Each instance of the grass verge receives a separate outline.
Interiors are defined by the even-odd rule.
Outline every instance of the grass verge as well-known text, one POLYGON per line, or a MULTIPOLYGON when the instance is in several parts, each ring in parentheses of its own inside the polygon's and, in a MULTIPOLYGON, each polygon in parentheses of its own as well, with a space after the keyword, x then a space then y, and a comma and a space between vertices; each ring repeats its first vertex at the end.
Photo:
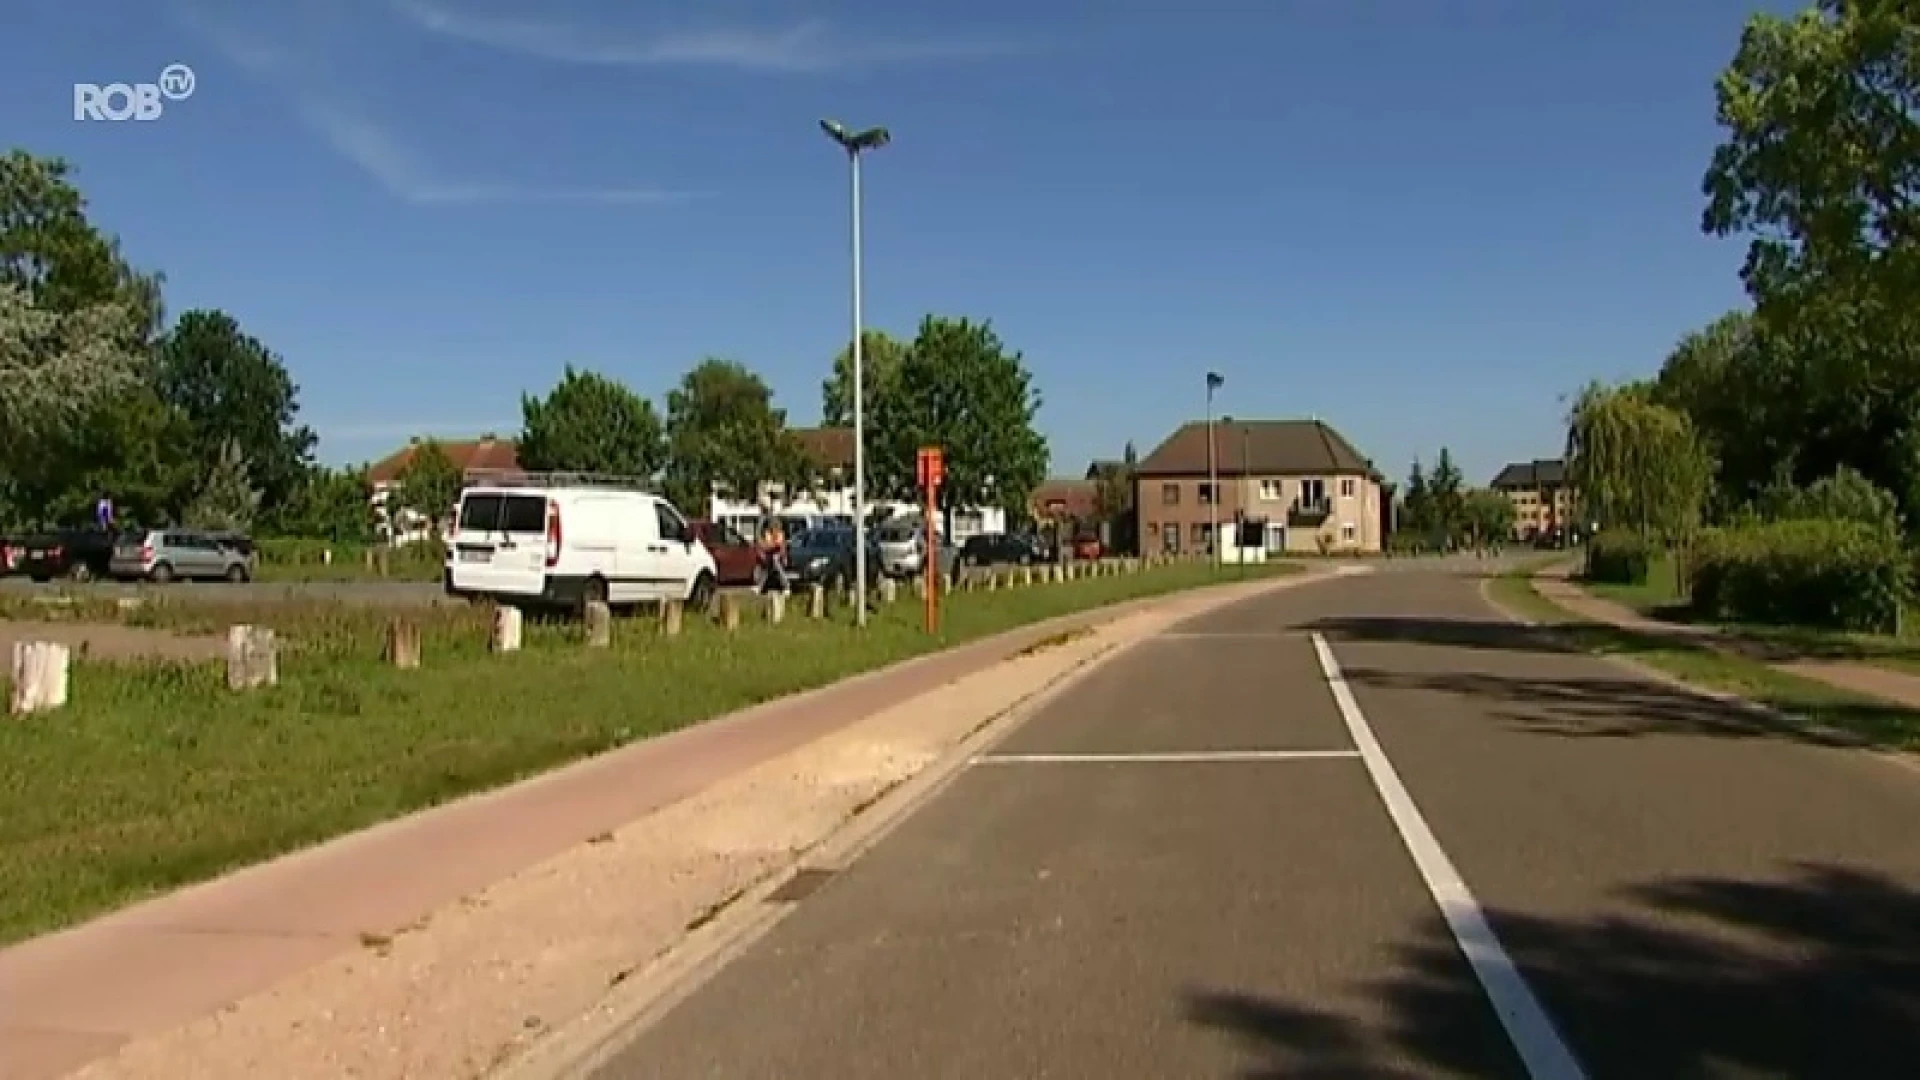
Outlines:
POLYGON ((218 663, 74 663, 72 703, 58 712, 0 721, 0 942, 17 940, 141 898, 474 791, 503 784, 598 752, 919 655, 1055 616, 1202 586, 1296 572, 1299 566, 1246 567, 1222 574, 1203 564, 1180 564, 1134 574, 949 596, 938 637, 922 633, 920 604, 908 599, 881 611, 859 632, 844 609, 825 621, 809 620, 796 602, 783 626, 769 626, 752 609, 736 633, 690 616, 682 637, 665 640, 648 618, 619 619, 611 650, 585 650, 577 625, 529 623, 523 652, 496 656, 485 651, 487 611, 467 607, 404 612, 422 625, 424 664, 417 672, 396 671, 379 660, 388 612, 324 602, 201 609, 161 602, 126 612, 106 603, 98 615, 148 625, 203 629, 206 620, 273 625, 283 636, 280 686, 260 693, 230 694, 218 663))
POLYGON ((1920 713, 1775 669, 1762 661, 1715 650, 1696 640, 1626 630, 1585 620, 1537 592, 1526 570, 1499 576, 1488 583, 1489 596, 1510 613, 1550 627, 1587 652, 1624 657, 1687 683, 1764 705, 1794 720, 1842 732, 1881 747, 1920 750, 1920 713))

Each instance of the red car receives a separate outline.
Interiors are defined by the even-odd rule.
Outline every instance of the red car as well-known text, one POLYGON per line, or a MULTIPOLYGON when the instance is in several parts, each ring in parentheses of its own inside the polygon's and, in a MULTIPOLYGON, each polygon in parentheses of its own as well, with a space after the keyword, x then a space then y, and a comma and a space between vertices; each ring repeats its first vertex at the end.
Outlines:
POLYGON ((695 534, 714 558, 718 585, 723 587, 736 586, 751 586, 755 584, 759 568, 759 554, 756 546, 731 529, 708 520, 696 520, 689 523, 695 534))
POLYGON ((1097 560, 1102 557, 1102 546, 1098 537, 1092 534, 1083 534, 1075 539, 1073 545, 1073 555, 1076 560, 1084 560, 1088 561, 1097 560))

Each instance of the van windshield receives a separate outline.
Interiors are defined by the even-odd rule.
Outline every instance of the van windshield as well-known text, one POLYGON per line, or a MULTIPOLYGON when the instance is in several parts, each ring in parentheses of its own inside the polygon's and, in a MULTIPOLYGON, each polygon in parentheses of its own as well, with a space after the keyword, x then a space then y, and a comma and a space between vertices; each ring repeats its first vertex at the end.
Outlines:
POLYGON ((542 533, 545 528, 545 499, 537 496, 478 493, 465 496, 460 507, 459 526, 462 531, 525 533, 542 533))

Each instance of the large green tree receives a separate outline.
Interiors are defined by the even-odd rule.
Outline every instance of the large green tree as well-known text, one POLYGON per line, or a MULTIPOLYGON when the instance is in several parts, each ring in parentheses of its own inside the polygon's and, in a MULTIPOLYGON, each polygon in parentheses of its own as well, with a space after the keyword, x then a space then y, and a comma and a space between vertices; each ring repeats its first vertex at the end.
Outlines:
POLYGON ((370 538, 374 521, 370 501, 371 488, 365 468, 338 469, 316 464, 309 467, 288 503, 281 511, 276 524, 289 535, 328 539, 337 542, 359 542, 370 538))
POLYGON ((737 362, 708 358, 687 372, 667 397, 666 440, 666 490, 674 503, 695 516, 705 514, 709 495, 718 485, 749 501, 756 500, 761 483, 794 484, 804 473, 800 448, 788 430, 784 411, 774 406, 771 390, 759 376, 737 362))
POLYGON ((1579 493, 1584 516, 1608 528, 1626 528, 1663 543, 1683 543, 1700 521, 1713 471, 1711 458, 1685 414, 1655 403, 1647 386, 1605 387, 1595 383, 1579 393, 1568 418, 1567 475, 1569 486, 1579 493))
POLYGON ((108 306, 118 309, 112 340, 123 349, 137 350, 150 342, 162 323, 161 276, 138 272, 122 257, 118 240, 98 230, 87 217, 85 199, 71 181, 72 167, 62 159, 37 157, 17 148, 0 158, 0 284, 22 288, 38 308, 63 315, 108 306))
POLYGON ((662 466, 662 425, 652 403, 619 382, 591 371, 580 372, 568 365, 558 383, 544 398, 522 395, 523 429, 516 449, 521 466, 531 471, 581 472, 651 479, 662 466))
POLYGON ((940 446, 945 457, 945 480, 940 491, 940 506, 947 511, 966 505, 996 505, 1012 509, 1026 506, 1029 495, 1045 478, 1049 457, 1047 442, 1034 425, 1041 400, 1021 354, 1009 351, 987 322, 927 316, 903 361, 896 390, 876 403, 868 466, 874 494, 906 499, 914 498, 916 450, 924 446, 940 446))
POLYGON ((1824 0, 1793 17, 1757 14, 1749 20, 1734 58, 1716 84, 1717 116, 1725 133, 1702 182, 1707 202, 1701 225, 1709 234, 1748 238, 1743 271, 1763 345, 1752 359, 1755 387, 1728 396, 1756 410, 1745 427, 1755 444, 1736 446, 1702 423, 1727 459, 1722 482, 1751 491, 1760 463, 1771 457, 1803 484, 1848 466, 1901 499, 1911 521, 1920 499, 1920 116, 1920 7, 1903 0, 1824 0), (1770 428, 1785 445, 1758 450, 1756 433, 1770 428))
POLYGON ((216 309, 185 312, 160 343, 154 383, 161 399, 180 411, 191 431, 195 455, 210 466, 235 446, 247 470, 249 488, 259 493, 261 509, 271 518, 285 505, 305 477, 317 439, 312 430, 298 423, 298 388, 281 359, 260 341, 245 333, 233 317, 216 309))
POLYGON ((160 400, 150 385, 138 382, 121 391, 98 399, 77 420, 42 441, 34 454, 17 460, 22 502, 48 524, 77 524, 93 521, 95 502, 103 497, 113 500, 118 521, 126 525, 159 525, 177 521, 206 474, 208 463, 194 456, 191 432, 180 413, 160 400))
MULTIPOLYGON (((862 333, 862 384, 864 392, 864 410, 869 412, 885 401, 899 383, 900 371, 908 349, 908 345, 881 331, 868 330, 862 333)), ((828 426, 850 426, 853 421, 852 396, 852 359, 850 346, 841 349, 833 362, 830 376, 822 383, 823 423, 828 426)))

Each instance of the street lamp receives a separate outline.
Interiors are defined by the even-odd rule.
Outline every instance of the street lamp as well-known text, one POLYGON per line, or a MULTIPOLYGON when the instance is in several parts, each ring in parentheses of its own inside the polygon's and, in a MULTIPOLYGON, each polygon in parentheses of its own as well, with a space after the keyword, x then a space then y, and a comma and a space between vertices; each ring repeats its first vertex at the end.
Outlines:
POLYGON ((820 128, 846 152, 850 164, 851 184, 852 312, 852 391, 855 469, 854 514, 855 520, 855 586, 859 599, 856 616, 858 626, 865 627, 867 620, 866 518, 864 454, 862 268, 861 241, 862 207, 860 157, 863 152, 884 147, 891 141, 887 129, 877 127, 855 132, 835 121, 822 119, 820 128))
POLYGON ((1209 502, 1212 564, 1217 568, 1220 563, 1220 545, 1218 535, 1218 504, 1217 459, 1213 412, 1213 393, 1224 384, 1224 377, 1215 372, 1209 371, 1206 376, 1206 399, 1209 487, 1211 495, 1209 502))

